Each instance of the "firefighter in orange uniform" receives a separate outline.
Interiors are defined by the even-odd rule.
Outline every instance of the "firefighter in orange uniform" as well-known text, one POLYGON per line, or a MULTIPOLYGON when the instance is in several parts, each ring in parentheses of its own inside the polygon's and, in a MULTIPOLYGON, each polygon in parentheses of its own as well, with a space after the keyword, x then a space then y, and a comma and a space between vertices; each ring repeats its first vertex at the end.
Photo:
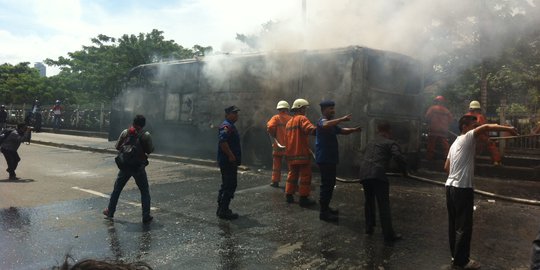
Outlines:
MULTIPOLYGON (((491 155, 491 158, 494 166, 501 166, 501 156, 499 152, 496 144, 494 141, 490 140, 488 134, 484 134, 479 137, 476 150, 478 155, 482 152, 487 148, 491 155)), ((483 114, 482 116, 481 110, 481 106, 479 102, 474 100, 469 103, 469 112, 464 115, 472 115, 477 117, 477 124, 482 125, 487 124, 487 120, 483 114)))
POLYGON ((427 146, 426 159, 432 161, 435 155, 435 151, 436 145, 440 144, 443 147, 445 159, 449 149, 449 144, 447 139, 448 131, 450 125, 453 120, 453 117, 449 110, 444 106, 445 100, 444 96, 437 96, 434 100, 434 105, 431 106, 426 113, 425 119, 429 126, 429 130, 427 142, 427 146))
POLYGON ((299 205, 302 207, 308 207, 316 204, 314 200, 310 199, 311 183, 312 174, 311 169, 311 160, 312 156, 309 144, 309 136, 315 134, 316 128, 305 115, 309 104, 307 100, 303 99, 298 99, 294 101, 291 109, 294 114, 290 121, 286 125, 287 144, 286 145, 286 153, 289 171, 285 190, 286 194, 286 200, 289 204, 294 202, 294 193, 298 190, 300 196, 299 205))
POLYGON ((282 160, 285 155, 286 136, 286 132, 285 128, 287 123, 291 118, 289 114, 289 109, 290 107, 287 101, 282 100, 277 103, 276 109, 280 112, 273 116, 267 123, 267 131, 270 135, 273 141, 272 145, 273 151, 273 158, 272 177, 270 186, 275 187, 279 187, 279 183, 281 180, 281 176, 282 160))

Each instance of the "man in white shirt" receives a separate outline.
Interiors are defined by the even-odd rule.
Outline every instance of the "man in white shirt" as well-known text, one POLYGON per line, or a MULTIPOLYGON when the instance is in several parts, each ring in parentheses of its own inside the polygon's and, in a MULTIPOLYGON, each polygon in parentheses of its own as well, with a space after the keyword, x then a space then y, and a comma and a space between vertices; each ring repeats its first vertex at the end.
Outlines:
POLYGON ((478 125, 476 117, 471 115, 464 115, 459 121, 459 127, 461 134, 456 139, 450 148, 444 167, 445 171, 449 174, 446 183, 446 195, 449 225, 449 239, 452 258, 452 269, 479 269, 481 264, 469 258, 470 254, 470 244, 472 235, 474 196, 473 182, 475 162, 474 164, 476 140, 483 134, 490 131, 506 131, 515 136, 517 133, 514 127, 491 124, 478 125))

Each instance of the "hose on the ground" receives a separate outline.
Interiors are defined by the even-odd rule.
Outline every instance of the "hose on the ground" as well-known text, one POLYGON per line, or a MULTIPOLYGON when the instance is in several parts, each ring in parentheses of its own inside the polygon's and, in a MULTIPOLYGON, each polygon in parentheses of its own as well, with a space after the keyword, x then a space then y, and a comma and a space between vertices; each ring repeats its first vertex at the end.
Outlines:
MULTIPOLYGON (((501 195, 477 189, 474 189, 475 193, 483 195, 488 197, 495 198, 507 201, 525 204, 532 205, 540 206, 540 201, 520 198, 508 196, 501 195)), ((445 185, 445 183, 438 181, 410 174, 408 174, 407 177, 408 178, 420 181, 443 186, 445 185)), ((336 180, 343 183, 359 183, 361 179, 347 179, 336 177, 336 180)), ((395 173, 387 173, 388 176, 402 176, 401 174, 395 173)))

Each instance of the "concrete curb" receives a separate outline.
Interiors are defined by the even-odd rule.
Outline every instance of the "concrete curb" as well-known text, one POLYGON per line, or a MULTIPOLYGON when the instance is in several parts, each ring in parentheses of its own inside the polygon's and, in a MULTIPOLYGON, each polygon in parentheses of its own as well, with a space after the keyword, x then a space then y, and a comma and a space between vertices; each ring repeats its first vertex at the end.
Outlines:
MULTIPOLYGON (((192 158, 188 157, 174 156, 159 154, 153 154, 150 156, 150 160, 154 159, 159 160, 168 161, 172 162, 185 163, 197 165, 214 167, 217 166, 216 161, 203 159, 192 158)), ((94 147, 76 145, 70 144, 58 143, 46 141, 35 140, 31 140, 31 143, 56 147, 70 149, 108 154, 115 155, 118 153, 117 150, 113 149, 98 148, 94 147)))

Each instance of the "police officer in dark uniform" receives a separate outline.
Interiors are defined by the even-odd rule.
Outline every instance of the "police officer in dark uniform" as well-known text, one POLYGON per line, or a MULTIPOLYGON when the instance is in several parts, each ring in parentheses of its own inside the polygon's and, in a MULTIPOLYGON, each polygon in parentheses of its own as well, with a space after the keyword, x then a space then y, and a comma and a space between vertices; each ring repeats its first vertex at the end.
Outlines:
POLYGON ((349 128, 342 128, 338 126, 339 123, 352 120, 350 114, 334 119, 335 113, 335 101, 327 100, 320 103, 322 116, 317 123, 316 132, 316 161, 319 167, 321 175, 320 198, 320 220, 333 222, 338 221, 338 210, 331 209, 329 205, 332 198, 334 188, 336 181, 336 168, 339 158, 337 134, 347 135, 353 132, 361 131, 361 127, 349 128))
POLYGON ((229 210, 229 205, 234 196, 237 185, 237 175, 238 167, 241 163, 241 150, 239 133, 234 124, 237 121, 239 108, 233 105, 225 109, 225 120, 219 127, 219 139, 217 160, 219 165, 222 178, 222 183, 218 195, 218 208, 216 213, 219 218, 230 220, 237 219, 239 215, 229 210))

